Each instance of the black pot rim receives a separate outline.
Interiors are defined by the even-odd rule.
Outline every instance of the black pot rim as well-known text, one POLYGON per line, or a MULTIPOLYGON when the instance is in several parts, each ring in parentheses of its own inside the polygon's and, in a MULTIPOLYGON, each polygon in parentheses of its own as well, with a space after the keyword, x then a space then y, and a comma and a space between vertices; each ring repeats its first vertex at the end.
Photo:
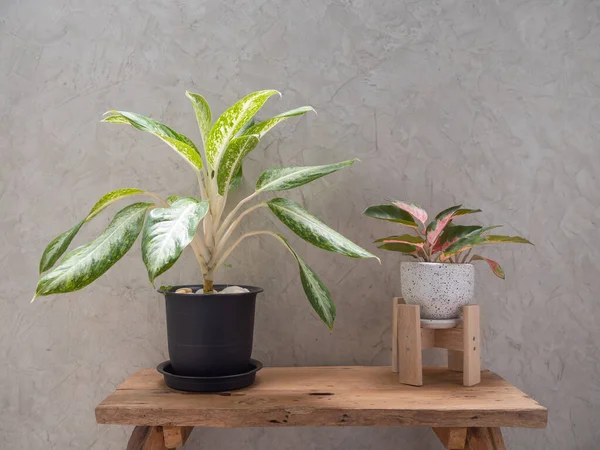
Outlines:
MULTIPOLYGON (((196 293, 196 291, 202 289, 204 285, 190 284, 182 285, 169 286, 170 290, 157 289, 158 293, 167 294, 171 296, 192 296, 208 298, 215 297, 224 295, 218 293, 208 294, 200 293, 196 293), (182 288, 191 288, 194 292, 190 294, 180 293, 176 293, 175 291, 182 288)), ((250 294, 257 294, 263 292, 263 288, 254 286, 237 284, 216 284, 213 288, 219 289, 223 289, 229 286, 238 286, 242 288, 248 289, 249 292, 231 293, 225 294, 229 296, 244 296, 250 294)))

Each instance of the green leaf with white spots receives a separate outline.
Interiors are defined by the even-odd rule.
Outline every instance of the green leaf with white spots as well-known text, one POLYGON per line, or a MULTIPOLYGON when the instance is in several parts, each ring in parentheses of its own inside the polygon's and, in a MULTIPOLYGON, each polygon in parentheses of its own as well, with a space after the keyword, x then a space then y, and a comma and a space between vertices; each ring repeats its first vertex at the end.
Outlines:
POLYGON ((271 95, 278 94, 278 91, 272 90, 265 90, 252 93, 238 101, 224 112, 216 121, 211 129, 206 147, 206 155, 208 162, 212 168, 219 168, 221 160, 231 141, 250 119, 257 113, 271 95))
POLYGON ((279 168, 269 169, 262 173, 257 182, 256 187, 256 192, 274 191, 287 190, 301 186, 329 174, 351 165, 359 159, 353 159, 333 164, 317 166, 279 168))
POLYGON ((300 273, 303 289, 310 303, 315 311, 324 323, 332 330, 336 315, 336 308, 331 298, 330 292, 317 275, 298 255, 283 236, 277 235, 280 240, 288 249, 297 261, 300 273))
POLYGON ((328 251, 355 258, 379 258, 365 250, 326 225, 317 218, 306 211, 298 204, 290 200, 282 198, 275 198, 266 203, 279 220, 280 220, 289 228, 300 237, 311 244, 328 251))
POLYGON ((305 114, 310 111, 316 112, 311 106, 304 106, 280 114, 264 121, 258 123, 251 127, 246 130, 244 134, 256 134, 261 138, 276 125, 281 122, 291 117, 299 116, 305 114))
POLYGON ((229 190, 230 191, 237 189, 241 184, 243 179, 243 169, 241 164, 239 168, 232 178, 230 183, 229 190))
POLYGON ((377 205, 366 208, 363 214, 365 215, 374 218, 402 224, 416 229, 418 226, 411 214, 393 205, 377 205))
POLYGON ((155 208, 149 213, 144 226, 142 238, 142 257, 147 269, 150 280, 153 284, 155 278, 170 268, 178 259, 185 248, 192 241, 201 220, 206 214, 208 210, 208 201, 198 202, 195 198, 185 197, 174 201, 169 208, 155 208))
POLYGON ((245 156, 257 146, 259 140, 256 135, 245 135, 233 139, 228 146, 222 158, 221 158, 217 176, 218 191, 220 195, 224 195, 228 190, 234 177, 241 167, 242 161, 245 156))
POLYGON ((204 146, 206 149, 206 141, 209 135, 212 123, 212 115, 210 107, 204 97, 199 94, 193 93, 186 91, 186 95, 191 102, 194 109, 198 124, 201 134, 204 146))
POLYGON ((165 200, 169 205, 171 205, 176 201, 181 198, 181 197, 173 195, 172 196, 168 196, 165 200))
POLYGON ((125 188, 110 192, 101 197, 88 214, 86 218, 67 231, 63 233, 51 241, 45 249, 41 258, 39 269, 40 274, 52 268, 57 261, 64 253, 84 223, 89 221, 111 204, 123 198, 130 196, 143 194, 145 191, 134 188, 125 188))
POLYGON ((39 266, 39 272, 40 274, 52 268, 57 261, 64 253, 86 220, 82 220, 72 228, 53 239, 45 249, 41 258, 39 266))
POLYGON ((188 162, 193 168, 199 171, 202 169, 202 159, 198 150, 193 142, 185 136, 175 131, 166 125, 152 119, 139 114, 129 112, 110 110, 110 115, 104 118, 103 122, 122 124, 128 124, 140 130, 148 132, 158 137, 166 143, 188 162))
POLYGON ((140 189, 134 188, 123 188, 108 193, 101 197, 98 201, 92 208, 85 220, 87 222, 97 215, 107 207, 111 204, 121 199, 134 195, 140 195, 145 193, 145 191, 140 189))
POLYGON ((129 250, 137 238, 142 228, 147 210, 153 203, 136 203, 126 207, 117 213, 103 233, 91 242, 76 248, 67 254, 62 262, 51 271, 44 274, 39 281, 34 298, 52 294, 72 292, 84 288, 106 272, 111 267, 129 250))

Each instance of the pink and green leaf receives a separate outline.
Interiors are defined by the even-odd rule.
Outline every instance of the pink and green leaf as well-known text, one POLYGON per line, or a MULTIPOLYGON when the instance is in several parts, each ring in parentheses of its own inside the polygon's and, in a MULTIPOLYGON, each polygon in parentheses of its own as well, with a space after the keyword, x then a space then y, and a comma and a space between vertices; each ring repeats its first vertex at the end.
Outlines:
POLYGON ((425 241, 422 237, 405 234, 406 235, 394 236, 390 236, 376 240, 376 244, 381 242, 385 244, 391 243, 408 244, 417 247, 421 248, 425 245, 425 241))
POLYGON ((436 253, 440 251, 445 251, 450 245, 454 244, 457 240, 462 238, 471 233, 481 229, 483 227, 475 225, 471 226, 459 225, 455 225, 451 222, 448 226, 446 226, 440 237, 434 245, 432 249, 432 253, 436 253))
POLYGON ((480 209, 469 209, 463 208, 465 209, 461 209, 457 210, 454 214, 454 217, 458 217, 464 215, 476 213, 483 211, 480 209))
POLYGON ((418 226, 411 215, 407 212, 392 205, 378 205, 369 207, 362 213, 365 215, 374 218, 403 224, 410 227, 417 228, 418 226))
POLYGON ((440 256, 441 262, 445 261, 451 257, 464 251, 468 250, 477 245, 481 245, 487 243, 486 238, 480 235, 487 230, 483 228, 474 231, 459 239, 449 246, 446 249, 440 256))
POLYGON ((378 239, 374 242, 382 242, 386 243, 391 242, 397 242, 405 244, 416 245, 422 246, 426 241, 420 236, 414 236, 411 234, 404 234, 399 236, 390 236, 378 239))
POLYGON ((494 274, 498 277, 502 279, 505 279, 505 275, 504 271, 500 265, 497 262, 479 255, 473 255, 471 259, 471 261, 475 261, 480 260, 487 262, 494 274))
POLYGON ((426 211, 417 205, 411 203, 400 201, 393 200, 391 203, 398 208, 407 212, 415 219, 420 222, 424 227, 426 223, 428 218, 426 211))
POLYGON ((385 243, 377 248, 385 250, 398 252, 409 255, 414 257, 418 257, 421 249, 417 246, 403 243, 385 243))
POLYGON ((430 245, 434 245, 446 226, 450 223, 456 211, 460 209, 462 205, 456 205, 445 210, 439 213, 432 222, 428 225, 427 230, 427 240, 430 245))
POLYGON ((524 238, 517 236, 511 236, 493 235, 489 235, 485 237, 488 243, 520 243, 534 245, 530 241, 524 238))

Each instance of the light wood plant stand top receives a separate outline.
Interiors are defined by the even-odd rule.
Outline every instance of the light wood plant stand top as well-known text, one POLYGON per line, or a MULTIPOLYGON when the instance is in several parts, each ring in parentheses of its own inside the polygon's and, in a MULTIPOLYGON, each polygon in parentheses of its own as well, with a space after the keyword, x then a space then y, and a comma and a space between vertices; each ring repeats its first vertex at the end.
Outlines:
POLYGON ((258 373, 255 385, 237 391, 209 394, 195 394, 176 391, 165 386, 162 376, 154 369, 144 369, 131 376, 96 408, 96 419, 99 424, 135 425, 127 450, 162 450, 182 447, 194 427, 230 427, 347 426, 420 426, 431 427, 446 449, 499 450, 505 449, 500 427, 545 428, 547 419, 547 410, 497 375, 488 371, 481 372, 481 383, 470 387, 463 386, 461 373, 442 368, 423 368, 423 387, 415 387, 398 383, 398 377, 388 367, 332 366, 328 367, 292 367, 264 368, 258 373))

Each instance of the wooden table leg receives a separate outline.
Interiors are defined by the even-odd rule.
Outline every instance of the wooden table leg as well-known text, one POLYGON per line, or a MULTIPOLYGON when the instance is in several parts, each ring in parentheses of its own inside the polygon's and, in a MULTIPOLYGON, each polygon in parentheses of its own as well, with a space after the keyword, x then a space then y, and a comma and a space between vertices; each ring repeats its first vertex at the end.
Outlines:
POLYGON ((180 448, 184 445, 192 431, 194 427, 188 426, 163 426, 164 443, 166 448, 171 449, 176 449, 180 448))
POLYGON ((469 428, 467 432, 467 441, 465 449, 470 450, 506 450, 506 449, 500 428, 494 427, 487 428, 469 428))
POLYGON ((166 450, 162 429, 161 427, 145 426, 136 426, 132 433, 127 446, 127 450, 166 450))
POLYGON ((444 446, 445 449, 452 450, 460 450, 465 449, 467 433, 467 428, 441 428, 433 427, 432 429, 444 446))

